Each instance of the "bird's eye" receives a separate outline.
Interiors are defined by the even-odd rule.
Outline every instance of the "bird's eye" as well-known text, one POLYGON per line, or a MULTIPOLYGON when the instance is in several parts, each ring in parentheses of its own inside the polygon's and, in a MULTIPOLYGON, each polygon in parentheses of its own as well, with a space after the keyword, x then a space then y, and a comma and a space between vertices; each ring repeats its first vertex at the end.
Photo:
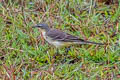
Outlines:
POLYGON ((37 26, 40 27, 41 27, 41 25, 37 26))

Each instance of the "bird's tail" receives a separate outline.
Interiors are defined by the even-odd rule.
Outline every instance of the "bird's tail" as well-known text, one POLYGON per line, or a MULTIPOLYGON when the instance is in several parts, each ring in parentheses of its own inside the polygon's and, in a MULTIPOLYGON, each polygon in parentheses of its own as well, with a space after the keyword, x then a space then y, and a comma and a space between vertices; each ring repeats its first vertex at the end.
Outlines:
POLYGON ((78 42, 76 43, 79 44, 90 44, 101 45, 105 45, 103 43, 99 43, 88 41, 84 41, 86 40, 78 42))

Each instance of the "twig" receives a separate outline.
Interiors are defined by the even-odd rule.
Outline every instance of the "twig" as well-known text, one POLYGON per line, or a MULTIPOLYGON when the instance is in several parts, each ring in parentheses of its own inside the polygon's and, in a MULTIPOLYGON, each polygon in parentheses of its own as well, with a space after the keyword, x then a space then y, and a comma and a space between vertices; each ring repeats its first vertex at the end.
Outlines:
POLYGON ((25 24, 26 26, 27 24, 25 15, 24 8, 24 4, 23 6, 24 0, 21 1, 22 9, 22 13, 25 24))
POLYGON ((26 52, 24 50, 14 49, 16 48, 7 47, 7 49, 14 50, 22 52, 26 52))

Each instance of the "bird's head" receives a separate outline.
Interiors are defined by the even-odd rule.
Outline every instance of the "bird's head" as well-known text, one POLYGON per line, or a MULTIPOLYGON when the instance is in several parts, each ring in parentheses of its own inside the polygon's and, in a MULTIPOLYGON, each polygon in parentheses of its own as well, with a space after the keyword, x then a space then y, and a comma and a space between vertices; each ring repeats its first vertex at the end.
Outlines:
POLYGON ((35 28, 40 28, 42 30, 48 31, 50 29, 47 24, 43 23, 38 23, 40 24, 35 24, 37 25, 33 26, 33 28, 37 27, 35 28))

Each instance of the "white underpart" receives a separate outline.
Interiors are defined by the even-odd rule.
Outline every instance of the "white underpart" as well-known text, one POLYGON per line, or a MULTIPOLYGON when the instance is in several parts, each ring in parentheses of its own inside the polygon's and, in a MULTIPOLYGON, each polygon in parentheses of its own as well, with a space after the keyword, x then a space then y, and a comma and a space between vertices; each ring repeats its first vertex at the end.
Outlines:
POLYGON ((58 48, 59 47, 65 46, 64 45, 64 43, 52 40, 52 39, 46 36, 46 32, 44 31, 42 31, 42 34, 45 40, 49 43, 53 45, 58 48))

